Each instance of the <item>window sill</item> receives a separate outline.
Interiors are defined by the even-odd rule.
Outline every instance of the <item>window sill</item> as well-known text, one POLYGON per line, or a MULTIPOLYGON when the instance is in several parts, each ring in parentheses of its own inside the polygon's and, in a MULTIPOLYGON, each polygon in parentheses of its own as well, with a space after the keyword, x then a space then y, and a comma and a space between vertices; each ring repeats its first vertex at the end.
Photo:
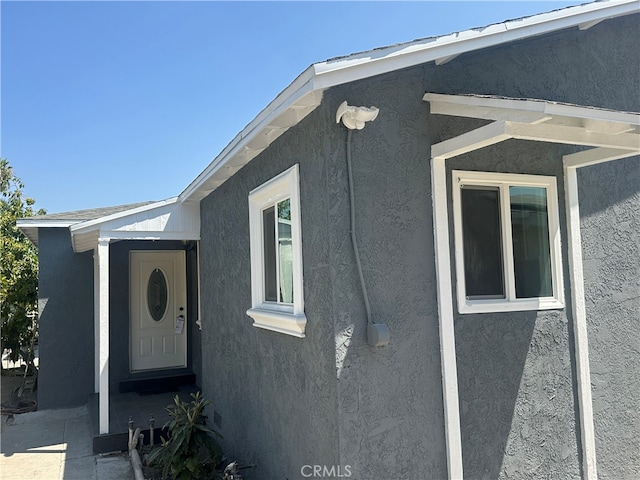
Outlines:
POLYGON ((251 308, 246 312, 254 321, 253 327, 265 329, 301 338, 305 338, 305 332, 307 320, 305 314, 296 314, 261 308, 251 308))
POLYGON ((563 309, 565 306, 563 302, 555 298, 538 298, 534 299, 526 299, 509 301, 499 300, 469 300, 459 305, 459 313, 463 314, 472 313, 491 313, 504 312, 527 311, 549 310, 554 309, 563 309))

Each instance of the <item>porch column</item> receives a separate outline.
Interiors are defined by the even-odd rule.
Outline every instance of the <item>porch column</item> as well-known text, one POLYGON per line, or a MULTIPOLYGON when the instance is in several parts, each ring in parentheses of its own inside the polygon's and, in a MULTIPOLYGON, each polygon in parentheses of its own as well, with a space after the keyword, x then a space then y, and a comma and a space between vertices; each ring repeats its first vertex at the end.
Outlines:
POLYGON ((451 278, 449 229, 447 207, 446 174, 446 166, 445 157, 433 157, 431 162, 432 196, 435 258, 436 262, 437 292, 439 323, 441 359, 446 447, 448 471, 448 479, 453 480, 463 478, 462 454, 457 375, 457 364, 455 346, 453 303, 453 292, 451 278))
POLYGON ((98 251, 97 245, 93 252, 94 272, 94 323, 94 393, 99 393, 100 389, 100 309, 99 311, 100 303, 100 288, 99 268, 98 251))
POLYGON ((109 242, 109 238, 99 238, 96 253, 97 259, 95 263, 97 267, 96 281, 97 315, 98 330, 95 332, 98 336, 98 362, 99 424, 99 430, 100 434, 109 433, 109 242))
POLYGON ((579 199, 577 177, 577 167, 568 165, 567 156, 564 156, 564 172, 568 234, 568 251, 571 288, 572 311, 576 361, 578 397, 583 459, 583 475, 586 480, 597 480, 597 472, 595 440, 589 359, 588 335, 585 303, 583 265, 580 226, 579 199))

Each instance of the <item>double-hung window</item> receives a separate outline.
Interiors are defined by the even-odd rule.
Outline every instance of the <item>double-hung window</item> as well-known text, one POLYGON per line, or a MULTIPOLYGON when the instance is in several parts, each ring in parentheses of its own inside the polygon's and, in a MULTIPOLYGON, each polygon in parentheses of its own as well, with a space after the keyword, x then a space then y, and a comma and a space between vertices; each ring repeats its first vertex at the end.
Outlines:
POLYGON ((453 206, 458 304, 460 313, 553 309, 563 307, 563 299, 560 242, 556 181, 554 177, 529 175, 460 171, 453 170, 453 206))
POLYGON ((304 312, 302 261, 298 164, 294 166, 249 193, 249 205, 252 306, 246 313, 254 320, 254 326, 299 337, 305 337, 306 318, 304 312))

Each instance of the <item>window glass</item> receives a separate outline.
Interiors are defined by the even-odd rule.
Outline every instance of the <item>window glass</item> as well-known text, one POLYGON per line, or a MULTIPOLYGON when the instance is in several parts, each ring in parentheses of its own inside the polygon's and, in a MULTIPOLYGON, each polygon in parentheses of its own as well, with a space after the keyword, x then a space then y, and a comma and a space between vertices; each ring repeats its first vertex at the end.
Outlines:
POLYGON ((159 268, 155 268, 150 275, 147 287, 147 303, 150 315, 154 321, 159 322, 164 318, 167 309, 168 301, 168 293, 167 282, 164 273, 159 268))
POLYGON ((286 199, 278 204, 278 225, 277 229, 278 247, 279 287, 280 298, 279 301, 283 303, 293 303, 293 259, 292 248, 291 217, 290 200, 286 199))
POLYGON ((502 249, 500 211, 500 199, 498 187, 463 187, 461 194, 464 263, 466 294, 467 298, 505 298, 502 258, 502 249))
POLYGON ((248 198, 249 208, 250 255, 251 263, 251 307, 247 311, 247 315, 252 318, 256 327, 301 338, 305 337, 305 332, 307 319, 304 310, 302 239, 299 182, 299 165, 296 164, 251 191, 248 198))
POLYGON ((276 235, 275 226, 275 209, 273 205, 272 207, 263 210, 263 251, 264 273, 264 291, 265 301, 277 302, 277 264, 275 242, 276 235))
POLYGON ((286 199, 269 208, 263 210, 263 232, 265 301, 283 303, 293 303, 293 262, 290 199, 286 199), (276 220, 276 210, 277 212, 277 223, 276 220))
POLYGON ((516 298, 526 298, 547 297, 553 295, 552 285, 551 262, 549 239, 547 199, 546 189, 541 187, 509 186, 513 250, 516 298))
POLYGON ((452 194, 458 309, 461 314, 555 309, 564 307, 556 178, 549 176, 452 170, 453 190, 452 194))

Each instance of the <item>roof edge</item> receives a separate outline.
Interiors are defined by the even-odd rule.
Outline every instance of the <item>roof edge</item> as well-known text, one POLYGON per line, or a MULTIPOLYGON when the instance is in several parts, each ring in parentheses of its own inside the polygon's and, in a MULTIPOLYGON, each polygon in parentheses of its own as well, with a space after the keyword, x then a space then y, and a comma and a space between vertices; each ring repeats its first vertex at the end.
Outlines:
POLYGON ((90 220, 73 223, 69 228, 72 236, 79 233, 84 233, 99 228, 99 226, 107 222, 143 212, 166 206, 177 202, 179 197, 173 197, 168 199, 148 204, 102 217, 90 220))
POLYGON ((640 3, 636 0, 607 0, 583 4, 473 29, 437 37, 420 40, 349 55, 313 64, 304 71, 254 118, 212 161, 183 191, 178 197, 181 202, 199 201, 213 189, 205 189, 206 182, 218 172, 252 141, 258 137, 268 125, 310 93, 322 92, 328 88, 428 62, 451 58, 461 54, 575 27, 586 29, 602 21, 617 17, 640 12, 640 3))

